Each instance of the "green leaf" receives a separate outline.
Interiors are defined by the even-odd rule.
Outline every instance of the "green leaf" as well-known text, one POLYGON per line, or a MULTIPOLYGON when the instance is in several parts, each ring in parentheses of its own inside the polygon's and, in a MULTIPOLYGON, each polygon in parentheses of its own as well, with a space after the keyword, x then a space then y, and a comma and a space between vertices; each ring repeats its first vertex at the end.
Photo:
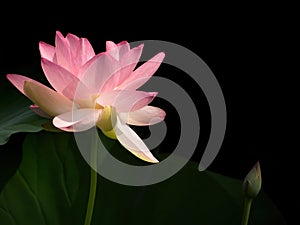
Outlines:
MULTIPOLYGON (((197 224, 214 225, 225 224, 240 225, 243 207, 242 181, 207 171, 199 173, 196 163, 190 162, 182 170, 172 177, 158 184, 141 187, 134 187, 117 184, 107 180, 99 175, 97 192, 92 224, 97 225, 126 224, 148 224, 167 225, 197 224)), ((72 133, 48 133, 44 132, 29 134, 25 140, 23 150, 23 158, 18 170, 5 186, 0 195, 0 225, 63 225, 67 224, 82 225, 84 220, 89 188, 89 177, 90 169, 77 148, 72 133)), ((264 225, 281 225, 285 223, 280 213, 262 190, 253 203, 249 224, 264 225)), ((110 147, 113 152, 126 151, 116 142, 102 137, 105 145, 110 147)))
POLYGON ((0 97, 1 95, 0 102, 1 107, 0 110, 0 145, 6 144, 8 140, 11 135, 20 132, 37 132, 42 130, 43 128, 41 125, 47 122, 48 120, 40 117, 30 110, 29 107, 32 103, 25 97, 16 89, 8 85, 9 81, 1 77, 0 82, 1 86, 0 87, 0 97))
POLYGON ((0 203, 0 221, 12 221, 4 224, 61 224, 63 218, 73 203, 75 198, 79 192, 78 188, 80 184, 80 175, 76 172, 80 172, 79 168, 75 168, 81 164, 77 162, 80 157, 79 153, 76 148, 70 140, 70 135, 63 133, 57 136, 43 132, 36 135, 30 135, 25 139, 23 151, 23 158, 19 168, 15 175, 10 180, 2 191, 0 203))

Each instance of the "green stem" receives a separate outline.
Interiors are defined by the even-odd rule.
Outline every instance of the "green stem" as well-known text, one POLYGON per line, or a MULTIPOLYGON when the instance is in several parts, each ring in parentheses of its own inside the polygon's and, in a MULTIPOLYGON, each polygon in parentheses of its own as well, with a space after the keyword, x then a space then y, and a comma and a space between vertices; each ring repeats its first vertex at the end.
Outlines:
POLYGON ((248 223, 250 212, 252 201, 254 199, 247 197, 245 197, 244 208, 243 214, 242 221, 241 225, 248 225, 248 223))
POLYGON ((94 206, 96 193, 97 185, 97 147, 96 147, 92 149, 91 150, 91 166, 90 164, 91 172, 90 189, 88 202, 85 220, 84 225, 89 225, 91 224, 94 206), (93 169, 94 167, 95 169, 95 170, 93 169))

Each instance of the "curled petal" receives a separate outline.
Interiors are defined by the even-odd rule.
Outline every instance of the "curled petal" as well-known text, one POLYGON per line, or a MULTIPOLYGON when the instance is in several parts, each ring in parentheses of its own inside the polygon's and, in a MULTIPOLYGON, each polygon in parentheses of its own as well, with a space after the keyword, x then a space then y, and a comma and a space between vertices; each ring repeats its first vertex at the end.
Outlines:
POLYGON ((117 137, 117 138, 122 145, 133 154, 139 158, 143 160, 148 162, 155 163, 159 162, 152 154, 148 148, 138 135, 127 125, 122 123, 118 117, 117 116, 116 123, 114 130, 117 137))
POLYGON ((137 110, 147 105, 154 99, 157 94, 157 92, 150 92, 134 91, 130 91, 124 90, 126 91, 116 91, 108 92, 102 95, 97 99, 97 103, 103 107, 108 106, 113 106, 115 107, 117 112, 128 112, 137 110))
POLYGON ((157 107, 150 106, 146 106, 142 108, 132 112, 126 113, 120 113, 120 118, 128 124, 138 126, 143 126, 152 125, 160 122, 164 120, 166 114, 165 111, 157 107))
POLYGON ((55 116, 72 110, 73 104, 71 100, 49 88, 42 84, 35 82, 25 81, 24 84, 24 92, 28 98, 43 110, 43 111, 51 116, 55 116))
POLYGON ((80 109, 72 111, 67 112, 63 114, 56 116, 53 120, 53 124, 58 128, 65 131, 72 132, 78 132, 87 130, 91 128, 96 125, 97 121, 98 121, 101 110, 98 110, 87 108, 83 109, 80 109))

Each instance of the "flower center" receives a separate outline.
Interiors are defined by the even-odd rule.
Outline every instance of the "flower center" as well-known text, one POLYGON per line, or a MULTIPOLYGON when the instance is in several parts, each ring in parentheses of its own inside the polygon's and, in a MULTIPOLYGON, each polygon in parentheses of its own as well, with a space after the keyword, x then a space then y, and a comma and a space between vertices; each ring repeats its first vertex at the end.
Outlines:
POLYGON ((104 108, 101 106, 103 108, 100 119, 97 123, 97 127, 99 127, 106 136, 113 139, 117 139, 116 135, 113 128, 115 123, 114 119, 112 116, 113 110, 111 106, 105 106, 104 108))

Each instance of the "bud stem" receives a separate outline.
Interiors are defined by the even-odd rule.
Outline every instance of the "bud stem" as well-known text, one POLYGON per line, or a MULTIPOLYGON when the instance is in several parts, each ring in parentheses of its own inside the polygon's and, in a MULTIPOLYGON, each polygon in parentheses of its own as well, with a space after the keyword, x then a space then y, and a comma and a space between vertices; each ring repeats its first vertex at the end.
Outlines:
POLYGON ((244 205, 244 209, 243 214, 242 221, 241 225, 248 225, 248 222, 251 208, 252 202, 253 199, 246 196, 245 199, 244 205))

